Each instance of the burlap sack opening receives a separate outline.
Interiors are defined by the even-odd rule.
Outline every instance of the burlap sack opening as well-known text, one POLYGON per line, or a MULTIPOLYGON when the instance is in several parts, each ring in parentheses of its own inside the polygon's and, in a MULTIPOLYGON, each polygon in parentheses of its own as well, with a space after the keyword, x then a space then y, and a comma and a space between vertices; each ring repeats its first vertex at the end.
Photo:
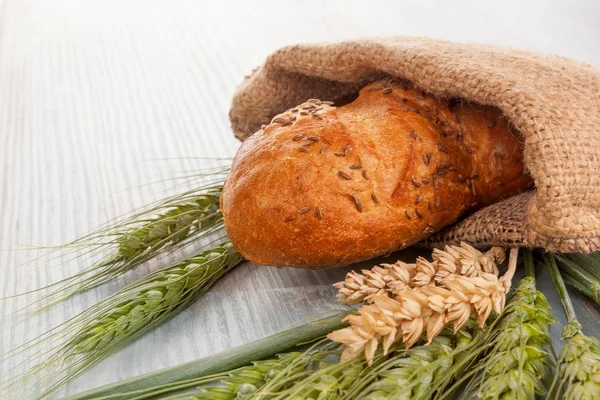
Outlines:
POLYGON ((310 98, 334 100, 354 92, 379 73, 410 80, 424 90, 442 97, 455 97, 500 108, 525 138, 525 164, 535 183, 535 191, 510 198, 483 209, 428 239, 430 244, 466 241, 476 245, 492 245, 541 247, 550 251, 571 252, 591 252, 599 249, 600 239, 600 72, 591 66, 561 57, 477 44, 463 44, 425 38, 394 37, 332 43, 299 45, 282 48, 273 54, 241 84, 234 96, 230 116, 234 132, 242 141, 277 114, 310 98))

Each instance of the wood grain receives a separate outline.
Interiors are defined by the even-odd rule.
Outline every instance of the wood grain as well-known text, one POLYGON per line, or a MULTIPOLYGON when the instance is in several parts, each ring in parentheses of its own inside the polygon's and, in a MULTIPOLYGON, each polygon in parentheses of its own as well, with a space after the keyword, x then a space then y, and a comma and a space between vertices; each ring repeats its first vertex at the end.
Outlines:
MULTIPOLYGON (((561 54, 600 66, 599 27, 600 4, 594 0, 562 1, 522 1, 490 2, 383 1, 368 5, 363 1, 264 1, 252 4, 230 0, 217 2, 137 0, 0 0, 0 297, 31 290, 69 275, 83 267, 79 261, 52 268, 45 259, 17 267, 38 253, 14 249, 24 245, 56 245, 78 237, 114 217, 171 193, 172 181, 136 187, 197 169, 207 162, 194 157, 232 157, 238 145, 230 131, 227 114, 234 87, 273 50, 290 43, 395 34, 425 35, 457 40, 497 44, 561 54)), ((337 307, 331 283, 342 278, 346 270, 325 271, 279 270, 247 264, 230 274, 190 309, 101 363, 62 393, 73 393, 210 354, 255 339, 285 327, 302 318, 337 307)), ((40 316, 24 321, 17 318, 2 319, 0 354, 38 335, 168 260, 143 266, 116 281, 71 300, 40 316)), ((588 333, 599 333, 598 312, 578 298, 577 306, 588 333)), ((0 301, 0 318, 5 318, 35 297, 31 296, 0 301)), ((540 277, 540 285, 549 296, 558 315, 560 309, 547 278, 540 277)), ((0 365, 0 377, 23 360, 0 365)), ((29 388, 20 398, 32 398, 37 388, 29 388)))

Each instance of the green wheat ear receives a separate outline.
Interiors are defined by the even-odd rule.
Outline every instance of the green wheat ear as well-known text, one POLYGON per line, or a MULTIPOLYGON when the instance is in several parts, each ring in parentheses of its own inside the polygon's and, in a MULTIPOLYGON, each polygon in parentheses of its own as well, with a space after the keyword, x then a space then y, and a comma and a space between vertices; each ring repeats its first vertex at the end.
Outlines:
POLYGON ((543 294, 535 289, 535 284, 532 278, 527 277, 522 279, 515 291, 514 297, 507 308, 505 318, 499 326, 499 331, 496 345, 484 361, 487 366, 477 396, 482 399, 498 399, 503 398, 526 399, 533 398, 536 394, 546 394, 546 389, 543 384, 543 380, 547 375, 551 366, 551 356, 543 347, 550 345, 549 325, 556 321, 550 312, 550 307, 543 294))
POLYGON ((48 345, 52 348, 32 355, 44 359, 27 372, 4 383, 3 393, 11 393, 33 382, 44 385, 47 389, 42 393, 41 398, 47 396, 73 380, 98 362, 149 330, 164 322, 192 304, 199 296, 206 291, 224 274, 242 262, 242 258, 230 242, 225 242, 184 261, 150 274, 127 286, 117 293, 89 308, 77 316, 3 356, 0 360, 39 349, 44 345, 48 345))
POLYGON ((47 286, 21 295, 52 288, 52 293, 40 297, 16 312, 29 311, 31 316, 48 309, 70 297, 110 281, 141 264, 175 249, 180 248, 220 230, 223 225, 223 218, 219 208, 219 202, 225 170, 221 174, 215 173, 210 182, 196 189, 187 191, 150 205, 119 222, 111 224, 65 245, 52 249, 51 253, 66 249, 71 258, 67 262, 77 259, 93 258, 100 259, 76 274, 47 286), (78 254, 79 249, 85 253, 78 254))
POLYGON ((537 395, 544 395, 548 392, 544 381, 554 366, 552 358, 545 348, 551 346, 550 325, 556 321, 550 311, 550 306, 545 297, 536 287, 533 255, 528 249, 524 249, 526 276, 518 283, 494 329, 487 342, 488 351, 477 365, 465 374, 469 381, 465 392, 474 391, 476 398, 485 400, 512 399, 532 399, 537 395))
POLYGON ((560 380, 553 384, 553 389, 556 389, 555 398, 561 398, 569 400, 591 400, 600 398, 600 343, 595 337, 587 336, 578 332, 565 344, 559 356, 558 362, 559 366, 560 380))

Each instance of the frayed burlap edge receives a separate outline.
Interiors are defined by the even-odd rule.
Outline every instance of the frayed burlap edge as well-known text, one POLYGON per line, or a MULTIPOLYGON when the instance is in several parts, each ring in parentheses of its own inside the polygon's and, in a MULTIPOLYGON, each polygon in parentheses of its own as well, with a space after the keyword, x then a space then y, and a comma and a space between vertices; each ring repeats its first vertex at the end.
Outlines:
POLYGON ((566 253, 577 252, 593 252, 600 247, 600 238, 596 237, 566 238, 542 236, 530 228, 527 217, 527 204, 535 192, 532 191, 506 199, 478 211, 455 224, 444 229, 419 243, 423 247, 441 247, 447 244, 458 244, 463 241, 473 244, 480 247, 487 246, 546 248, 566 253))

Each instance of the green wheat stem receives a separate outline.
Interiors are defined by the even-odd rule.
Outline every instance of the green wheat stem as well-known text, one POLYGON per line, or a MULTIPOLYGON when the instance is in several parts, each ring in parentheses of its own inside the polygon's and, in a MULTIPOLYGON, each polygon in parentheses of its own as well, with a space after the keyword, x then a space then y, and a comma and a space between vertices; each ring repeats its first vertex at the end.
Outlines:
POLYGON ((394 358, 387 368, 380 370, 377 374, 379 379, 369 385, 358 397, 367 400, 378 400, 392 398, 415 399, 427 399, 431 397, 431 391, 436 374, 443 374, 445 370, 451 368, 453 360, 452 339, 439 335, 431 344, 414 349, 404 356, 394 358))
POLYGON ((74 379, 104 358, 149 330, 171 318, 194 302, 198 296, 207 290, 223 275, 241 262, 242 258, 228 241, 203 252, 194 257, 150 274, 126 287, 114 295, 96 304, 64 324, 33 341, 10 352, 5 358, 41 347, 45 343, 51 344, 51 349, 38 354, 37 358, 46 357, 27 372, 6 382, 2 387, 9 392, 22 387, 33 380, 49 386, 40 397, 48 395, 74 379), (48 379, 40 378, 47 373, 48 379))
POLYGON ((559 268, 563 274, 566 282, 573 286, 579 291, 600 305, 600 282, 589 273, 587 269, 582 267, 582 264, 579 263, 570 258, 558 256, 557 259, 559 268))
POLYGON ((535 279, 535 268, 534 263, 533 254, 531 250, 527 248, 522 249, 524 257, 525 272, 525 276, 531 277, 531 278, 535 279))
POLYGON ((578 269, 586 272, 592 279, 596 281, 600 281, 600 260, 597 254, 587 255, 579 253, 574 253, 570 254, 557 255, 557 257, 566 264, 568 264, 578 269))
POLYGON ((598 298, 597 294, 592 292, 589 287, 583 285, 577 280, 567 273, 563 271, 563 279, 565 283, 574 288, 579 292, 598 304, 600 304, 600 300, 598 298))
POLYGON ((567 323, 562 332, 562 337, 563 339, 572 337, 580 331, 582 326, 578 321, 575 313, 573 305, 569 296, 564 282, 562 278, 554 256, 550 253, 543 253, 542 255, 547 269, 559 296, 562 305, 567 318, 567 323))
MULTIPOLYGON (((327 334, 346 325, 343 321, 348 312, 345 312, 291 329, 275 333, 264 338, 209 356, 173 367, 150 373, 112 384, 107 385, 63 399, 70 400, 110 399, 114 400, 135 399, 152 399, 159 395, 168 395, 172 390, 192 387, 206 382, 206 379, 223 378, 222 374, 247 365, 255 361, 270 357, 278 353, 288 351, 299 345, 309 343, 322 338, 327 334)), ((295 374, 284 374, 279 377, 288 380, 295 374)), ((320 347, 311 348, 316 351, 320 347)))
MULTIPOLYGON (((544 259, 560 298, 568 322, 563 331, 563 339, 569 340, 563 347, 558 359, 558 370, 547 397, 549 399, 553 393, 556 399, 578 400, 583 399, 594 399, 600 397, 600 342, 595 338, 584 335, 581 331, 582 327, 578 320, 560 271, 552 255, 544 255, 544 259)), ((579 264, 576 260, 572 262, 579 264)))

